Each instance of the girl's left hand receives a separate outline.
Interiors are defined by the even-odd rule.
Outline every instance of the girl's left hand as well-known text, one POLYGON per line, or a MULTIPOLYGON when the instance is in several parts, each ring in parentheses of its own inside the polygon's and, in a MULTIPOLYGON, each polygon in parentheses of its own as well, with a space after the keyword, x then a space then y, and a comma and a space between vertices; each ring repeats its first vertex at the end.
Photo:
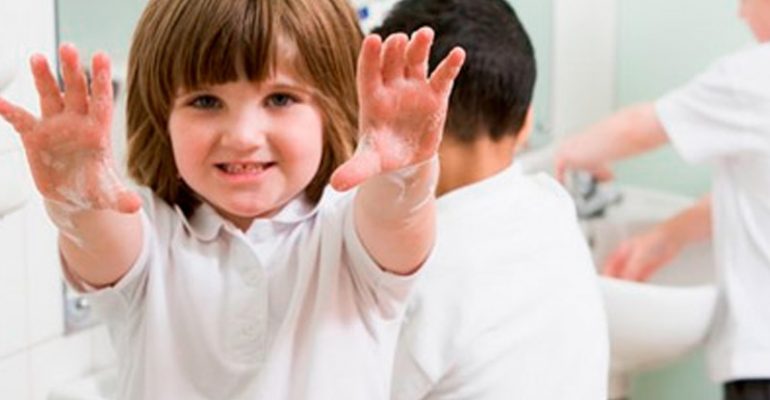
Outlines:
POLYGON ((428 61, 434 34, 432 29, 425 27, 415 32, 410 40, 404 33, 389 36, 383 43, 378 35, 370 35, 365 38, 359 58, 357 82, 360 108, 359 119, 359 143, 354 156, 336 170, 331 179, 332 186, 338 190, 346 190, 356 186, 370 177, 427 161, 436 154, 442 136, 450 96, 454 80, 459 73, 465 58, 465 52, 460 48, 454 48, 428 77, 428 61))

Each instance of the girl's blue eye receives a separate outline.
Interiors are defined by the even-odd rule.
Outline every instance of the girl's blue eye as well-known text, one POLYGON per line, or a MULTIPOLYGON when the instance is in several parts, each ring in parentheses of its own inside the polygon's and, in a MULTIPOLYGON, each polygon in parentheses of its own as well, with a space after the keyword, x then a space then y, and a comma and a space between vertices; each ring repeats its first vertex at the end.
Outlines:
POLYGON ((296 102, 298 100, 293 96, 288 94, 282 93, 277 93, 270 96, 267 101, 269 105, 277 107, 284 107, 296 102))
POLYGON ((190 103, 193 107, 203 109, 212 109, 221 107, 221 101, 217 97, 210 95, 202 95, 194 98, 190 103))

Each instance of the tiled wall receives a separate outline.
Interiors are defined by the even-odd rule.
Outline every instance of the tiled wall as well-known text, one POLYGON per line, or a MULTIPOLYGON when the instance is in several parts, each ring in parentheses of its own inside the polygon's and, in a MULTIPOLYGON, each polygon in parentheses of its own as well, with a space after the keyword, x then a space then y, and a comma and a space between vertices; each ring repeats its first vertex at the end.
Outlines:
MULTIPOLYGON (((104 367, 113 359, 103 329, 95 329, 68 336, 64 335, 62 291, 56 246, 56 232, 46 218, 40 199, 29 184, 24 187, 7 187, 0 181, 0 191, 30 190, 29 200, 24 207, 0 218, 0 399, 46 399, 52 389, 104 367)), ((2 96, 37 113, 37 100, 26 60, 32 52, 40 52, 52 60, 54 53, 54 0, 30 0, 24 2, 0 1, 0 23, 9 34, 0 37, 0 45, 7 49, 11 46, 19 49, 19 69, 13 83, 3 92, 2 96)), ((17 137, 6 123, 0 121, 0 138, 6 146, 19 146, 17 137)), ((27 176, 25 164, 16 166, 27 176)))

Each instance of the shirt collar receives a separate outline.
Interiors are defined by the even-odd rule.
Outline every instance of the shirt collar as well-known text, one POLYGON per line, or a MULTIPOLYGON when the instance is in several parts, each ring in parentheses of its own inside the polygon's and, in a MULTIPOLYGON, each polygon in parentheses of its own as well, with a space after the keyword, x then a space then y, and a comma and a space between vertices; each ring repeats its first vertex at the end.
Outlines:
MULTIPOLYGON (((195 237, 199 240, 205 242, 210 242, 216 239, 222 229, 229 231, 232 233, 238 231, 238 228, 221 216, 210 204, 203 202, 193 213, 190 217, 186 217, 184 213, 179 206, 175 206, 175 210, 187 230, 195 237)), ((299 223, 313 216, 317 212, 318 204, 314 205, 302 194, 289 201, 277 214, 272 217, 263 219, 258 218, 252 223, 252 227, 260 221, 269 221, 276 224, 290 225, 299 223)))
POLYGON ((438 210, 447 210, 457 208, 459 204, 467 203, 470 199, 486 196, 496 196, 501 187, 510 186, 512 181, 524 175, 524 172, 520 162, 514 161, 510 166, 491 176, 484 179, 451 191, 441 196, 437 200, 437 204, 438 210))

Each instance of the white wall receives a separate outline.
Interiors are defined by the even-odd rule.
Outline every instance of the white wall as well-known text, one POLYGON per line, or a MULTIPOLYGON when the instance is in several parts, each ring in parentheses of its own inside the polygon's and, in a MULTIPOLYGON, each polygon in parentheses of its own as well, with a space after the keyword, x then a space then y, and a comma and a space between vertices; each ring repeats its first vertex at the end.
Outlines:
POLYGON ((581 128, 611 112, 615 104, 616 24, 617 13, 616 0, 553 0, 553 38, 551 98, 551 115, 554 133, 557 137, 581 128))
MULTIPOLYGON (((22 172, 23 181, 0 180, 0 192, 17 192, 29 189, 30 199, 22 208, 0 218, 0 399, 45 399, 50 389, 83 375, 106 364, 102 354, 111 354, 104 350, 104 332, 95 330, 67 337, 63 333, 62 290, 55 239, 55 231, 45 216, 40 199, 31 188, 29 174, 25 163, 20 158, 14 168, 22 172)), ((26 61, 31 53, 38 52, 53 60, 55 43, 53 0, 4 1, 0 2, 0 26, 4 33, 0 37, 1 55, 13 48, 19 55, 13 62, 17 68, 14 80, 2 93, 2 97, 38 113, 37 99, 26 61)), ((5 122, 0 122, 0 139, 4 148, 20 149, 17 136, 5 122)))

